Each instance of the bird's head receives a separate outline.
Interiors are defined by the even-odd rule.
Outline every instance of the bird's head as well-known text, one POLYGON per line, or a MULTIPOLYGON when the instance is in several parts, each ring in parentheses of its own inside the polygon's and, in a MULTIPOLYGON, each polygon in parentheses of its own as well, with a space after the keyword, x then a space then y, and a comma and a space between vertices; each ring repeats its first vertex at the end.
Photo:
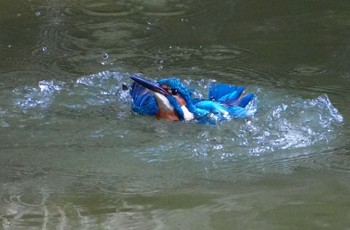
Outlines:
POLYGON ((178 78, 165 78, 167 79, 162 79, 157 82, 160 86, 162 88, 171 96, 175 98, 178 103, 182 106, 186 106, 191 101, 190 94, 189 90, 184 86, 178 78))
MULTIPOLYGON (((129 77, 139 84, 152 91, 156 99, 158 107, 159 112, 158 117, 163 119, 162 114, 174 114, 180 120, 193 120, 193 113, 190 112, 187 107, 192 105, 190 94, 188 90, 181 82, 178 78, 170 78, 162 79, 156 82, 138 77, 134 76, 129 77)), ((167 120, 176 120, 175 118, 173 119, 171 118, 167 120)), ((167 119, 165 116, 169 115, 164 115, 164 118, 167 119)))

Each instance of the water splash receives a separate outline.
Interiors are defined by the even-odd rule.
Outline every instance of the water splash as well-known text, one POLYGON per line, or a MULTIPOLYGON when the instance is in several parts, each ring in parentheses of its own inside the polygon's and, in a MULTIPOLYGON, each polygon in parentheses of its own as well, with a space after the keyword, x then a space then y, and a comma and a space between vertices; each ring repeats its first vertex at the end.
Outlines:
MULTIPOLYGON (((328 96, 324 94, 312 99, 305 99, 295 95, 284 95, 284 92, 275 92, 265 89, 257 88, 251 92, 257 93, 257 99, 249 106, 252 111, 257 111, 256 116, 242 120, 233 120, 214 127, 195 125, 191 123, 187 124, 176 125, 176 132, 172 132, 175 128, 172 124, 162 128, 162 133, 158 135, 156 133, 154 139, 160 139, 156 142, 152 141, 143 152, 142 157, 149 161, 162 161, 166 159, 170 159, 175 155, 179 158, 179 152, 187 152, 190 148, 193 155, 200 158, 210 158, 231 160, 238 157, 245 156, 259 156, 271 153, 285 154, 287 150, 291 155, 299 154, 311 154, 315 149, 314 147, 322 146, 326 148, 339 136, 342 130, 343 121, 343 117, 331 102, 328 96)), ((199 81, 183 80, 184 84, 193 90, 193 94, 201 98, 206 97, 207 86, 214 80, 203 80, 199 81)), ((157 133, 156 127, 150 132, 157 133)), ((323 151, 319 149, 315 151, 323 151)), ((185 158, 190 156, 182 156, 185 158)), ((141 117, 138 119, 145 119, 141 117)))
POLYGON ((13 102, 15 106, 25 112, 31 109, 39 111, 39 110, 48 108, 53 104, 56 106, 86 108, 92 105, 103 105, 115 100, 114 96, 119 90, 121 82, 125 76, 118 72, 107 71, 78 78, 75 82, 65 82, 52 80, 48 81, 44 80, 40 81, 36 87, 28 86, 18 87, 13 90, 13 102))
POLYGON ((302 148, 310 146, 320 142, 327 143, 337 137, 337 128, 342 125, 343 117, 331 103, 327 95, 322 95, 314 99, 303 100, 299 99, 290 102, 286 102, 272 106, 262 113, 244 124, 240 129, 239 137, 244 145, 249 147, 249 154, 259 154, 264 152, 271 151, 302 148), (249 137, 251 145, 243 141, 249 137))
POLYGON ((43 80, 38 83, 38 87, 33 87, 27 86, 15 88, 13 91, 14 97, 14 104, 25 112, 29 109, 38 108, 46 108, 52 104, 54 97, 62 91, 64 87, 65 83, 61 81, 52 81, 54 80, 48 81, 43 80))
MULTIPOLYGON (((187 153, 186 149, 192 149, 191 154, 183 157, 204 156, 213 156, 223 158, 235 157, 243 154, 257 156, 271 152, 300 149, 306 148, 320 144, 327 144, 338 137, 343 123, 343 117, 332 104, 328 96, 324 94, 312 99, 305 99, 291 95, 282 95, 285 93, 266 89, 246 87, 258 96, 249 106, 251 111, 257 111, 256 116, 243 120, 236 120, 214 127, 203 126, 190 123, 175 124, 177 132, 171 132, 173 124, 156 120, 148 117, 133 115, 130 111, 131 100, 126 85, 130 84, 129 74, 115 71, 105 71, 99 73, 81 77, 73 82, 47 81, 40 81, 37 87, 24 86, 13 89, 13 103, 18 110, 26 113, 30 112, 36 119, 42 119, 50 113, 66 113, 68 108, 70 114, 78 113, 87 115, 94 111, 100 111, 101 114, 117 120, 122 119, 124 123, 119 125, 119 129, 128 130, 121 135, 119 131, 98 127, 88 133, 89 137, 97 139, 115 135, 119 137, 122 135, 124 140, 121 146, 128 145, 137 139, 141 142, 146 141, 142 155, 149 161, 165 160, 167 153, 183 151, 187 153), (152 139, 157 141, 149 141, 145 135, 138 132, 141 123, 154 128, 148 131, 154 135, 152 139), (160 123, 164 126, 159 133, 159 127, 160 123), (104 110, 103 107, 109 107, 109 111, 104 110), (177 140, 176 144, 173 140, 177 140)), ((184 84, 192 89, 194 95, 201 98, 206 97, 208 85, 215 80, 208 80, 194 81, 190 79, 184 79, 184 84)), ((2 127, 7 127, 12 124, 6 117, 12 111, 2 109, 0 123, 2 127)))

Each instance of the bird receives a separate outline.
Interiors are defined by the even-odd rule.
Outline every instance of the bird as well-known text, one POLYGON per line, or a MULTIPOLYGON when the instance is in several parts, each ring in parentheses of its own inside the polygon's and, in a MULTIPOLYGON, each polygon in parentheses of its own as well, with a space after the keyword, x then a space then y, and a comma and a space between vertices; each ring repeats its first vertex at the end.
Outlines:
POLYGON ((193 120, 199 123, 204 124, 215 125, 224 121, 229 121, 235 118, 245 118, 254 115, 256 111, 248 109, 247 105, 253 101, 255 95, 251 93, 242 96, 245 87, 238 87, 234 85, 219 83, 211 83, 209 86, 208 99, 193 98, 189 89, 183 85, 179 78, 173 77, 162 79, 155 81, 135 76, 129 76, 133 81, 131 86, 130 93, 132 100, 131 110, 136 114, 154 116, 158 119, 164 119, 170 121, 183 121, 188 122, 193 120))

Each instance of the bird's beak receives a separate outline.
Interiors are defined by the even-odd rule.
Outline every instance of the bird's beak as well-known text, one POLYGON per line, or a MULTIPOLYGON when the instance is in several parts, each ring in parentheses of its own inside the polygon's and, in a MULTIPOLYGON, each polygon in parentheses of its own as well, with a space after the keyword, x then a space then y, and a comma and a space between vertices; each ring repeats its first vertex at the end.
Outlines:
POLYGON ((159 93, 165 96, 168 95, 169 95, 169 93, 159 85, 160 84, 154 81, 149 80, 134 76, 130 76, 130 78, 139 84, 152 91, 155 92, 159 93))

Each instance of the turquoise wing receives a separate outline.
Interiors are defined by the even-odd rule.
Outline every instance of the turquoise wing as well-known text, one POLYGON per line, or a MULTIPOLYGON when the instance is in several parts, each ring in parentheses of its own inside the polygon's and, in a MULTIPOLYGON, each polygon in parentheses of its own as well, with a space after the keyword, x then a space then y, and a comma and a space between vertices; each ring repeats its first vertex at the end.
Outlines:
POLYGON ((242 97, 241 98, 243 91, 244 93, 244 87, 240 87, 234 86, 227 84, 223 84, 220 83, 216 84, 211 84, 209 87, 209 98, 210 100, 219 102, 228 106, 234 106, 243 107, 243 108, 254 98, 254 94, 248 94, 242 97))

